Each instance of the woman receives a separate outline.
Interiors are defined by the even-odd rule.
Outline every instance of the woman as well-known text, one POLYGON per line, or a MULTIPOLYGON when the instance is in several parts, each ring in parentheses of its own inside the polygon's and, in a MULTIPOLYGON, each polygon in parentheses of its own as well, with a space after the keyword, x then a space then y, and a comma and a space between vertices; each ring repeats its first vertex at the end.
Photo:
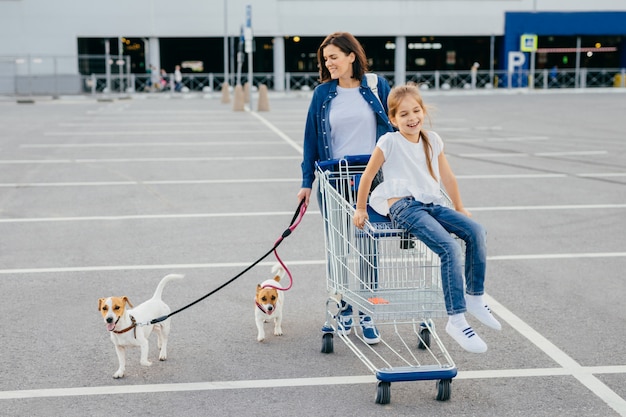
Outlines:
MULTIPOLYGON (((315 88, 308 111, 305 129, 302 169, 302 187, 296 196, 300 202, 303 198, 308 205, 315 177, 315 162, 342 158, 347 155, 356 155, 371 154, 379 137, 393 129, 387 115, 386 103, 390 87, 384 78, 377 76, 376 93, 368 86, 366 74, 368 69, 366 56, 362 46, 352 34, 345 32, 337 32, 327 36, 318 49, 317 56, 321 83, 315 88)), ((380 339, 378 332, 369 316, 360 315, 364 338, 370 344, 378 343, 380 339)), ((352 307, 344 303, 339 317, 346 333, 350 331, 352 324, 352 307)))

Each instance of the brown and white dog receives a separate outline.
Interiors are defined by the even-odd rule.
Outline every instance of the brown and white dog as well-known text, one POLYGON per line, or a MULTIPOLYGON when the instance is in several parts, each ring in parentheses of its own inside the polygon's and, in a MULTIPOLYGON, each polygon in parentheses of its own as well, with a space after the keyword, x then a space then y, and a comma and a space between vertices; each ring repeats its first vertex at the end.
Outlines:
POLYGON ((282 322, 284 297, 284 291, 271 287, 276 287, 283 288, 279 281, 285 276, 285 269, 278 263, 273 266, 272 271, 274 277, 263 282, 257 285, 255 300, 255 314, 256 324, 258 332, 257 337, 257 341, 261 342, 265 340, 264 323, 274 319, 274 335, 279 336, 283 335, 281 326, 282 322))
POLYGON ((158 336, 159 360, 164 361, 167 357, 167 344, 171 326, 169 318, 159 323, 143 325, 153 320, 170 314, 170 309, 162 300, 162 293, 165 286, 170 280, 183 278, 183 275, 169 274, 160 281, 152 298, 133 308, 127 296, 117 297, 100 298, 98 307, 103 317, 106 328, 110 333, 118 357, 119 367, 112 378, 120 378, 124 376, 126 360, 126 347, 140 346, 141 350, 140 361, 141 365, 148 366, 152 364, 148 359, 149 345, 148 338, 153 330, 158 336))

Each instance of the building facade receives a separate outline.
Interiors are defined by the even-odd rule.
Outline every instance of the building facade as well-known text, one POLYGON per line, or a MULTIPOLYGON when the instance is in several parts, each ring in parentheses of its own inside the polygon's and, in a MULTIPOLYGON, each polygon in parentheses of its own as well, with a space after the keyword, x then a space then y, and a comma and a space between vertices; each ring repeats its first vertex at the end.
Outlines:
POLYGON ((251 56, 253 71, 272 74, 272 88, 279 91, 288 88, 288 74, 317 73, 315 53, 320 42, 327 34, 337 31, 351 31, 364 45, 373 71, 391 73, 396 83, 404 82, 408 74, 420 71, 468 71, 477 62, 482 70, 507 70, 510 52, 520 51, 520 35, 533 34, 538 36, 536 68, 565 68, 582 65, 588 68, 626 68, 626 2, 619 0, 567 0, 340 0, 180 0, 88 1, 66 0, 0 0, 0 93, 47 92, 52 84, 58 93, 76 93, 84 91, 90 74, 106 74, 119 77, 130 74, 146 77, 148 84, 158 83, 161 69, 170 74, 178 64, 188 73, 211 73, 222 80, 234 81, 235 74, 248 71, 247 57, 251 56), (237 54, 246 47, 241 33, 252 34, 251 54, 237 54))

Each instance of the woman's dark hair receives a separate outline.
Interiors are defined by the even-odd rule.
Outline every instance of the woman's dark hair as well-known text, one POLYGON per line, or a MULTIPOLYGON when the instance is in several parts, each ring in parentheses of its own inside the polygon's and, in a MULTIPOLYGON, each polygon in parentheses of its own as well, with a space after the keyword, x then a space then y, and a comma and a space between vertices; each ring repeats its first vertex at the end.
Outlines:
POLYGON ((352 65, 353 73, 352 78, 361 81, 368 69, 367 64, 367 58, 364 49, 357 39, 351 34, 347 32, 336 32, 327 36, 318 49, 317 54, 319 73, 319 81, 323 83, 331 79, 330 73, 326 66, 323 54, 324 48, 330 45, 334 45, 347 55, 351 53, 355 53, 355 59, 352 65))

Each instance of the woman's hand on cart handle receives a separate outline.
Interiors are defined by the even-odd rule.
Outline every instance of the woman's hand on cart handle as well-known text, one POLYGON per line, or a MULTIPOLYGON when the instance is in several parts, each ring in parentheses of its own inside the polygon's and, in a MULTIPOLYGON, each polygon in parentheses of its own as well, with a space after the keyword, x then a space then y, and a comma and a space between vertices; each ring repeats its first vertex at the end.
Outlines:
POLYGON ((353 220, 353 224, 360 229, 361 229, 365 226, 365 221, 368 220, 368 216, 367 211, 365 208, 356 208, 353 220))
POLYGON ((297 198, 299 202, 303 199, 305 200, 304 204, 308 207, 311 193, 311 188, 301 188, 297 195, 297 198))

